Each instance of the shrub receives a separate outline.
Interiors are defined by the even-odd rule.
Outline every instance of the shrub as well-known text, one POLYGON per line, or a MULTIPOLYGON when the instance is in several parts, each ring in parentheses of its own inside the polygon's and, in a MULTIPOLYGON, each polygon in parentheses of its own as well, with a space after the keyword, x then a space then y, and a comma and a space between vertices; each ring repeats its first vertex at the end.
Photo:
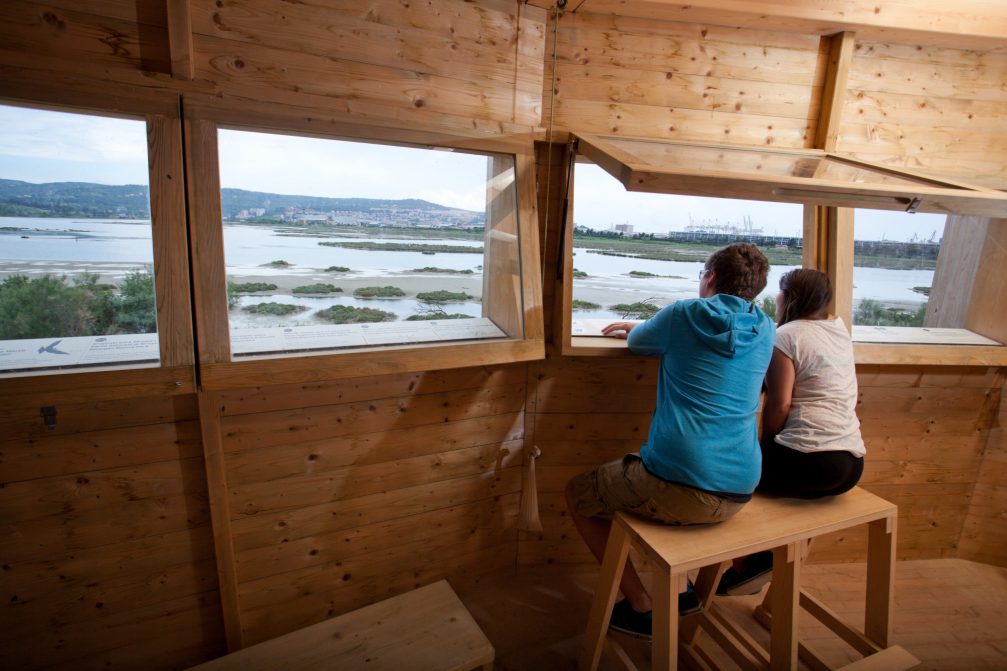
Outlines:
POLYGON ((369 323, 391 321, 396 320, 396 314, 371 308, 359 308, 350 306, 336 305, 319 312, 315 314, 321 319, 337 324, 369 323))
POLYGON ((474 297, 464 292, 453 292, 441 290, 430 292, 421 292, 416 295, 418 300, 435 303, 453 302, 470 300, 474 297))
POLYGON ((245 306, 241 310, 256 314, 265 314, 279 316, 283 316, 307 310, 308 308, 302 306, 272 302, 268 302, 245 306))
POLYGON ((307 285, 295 287, 292 292, 296 294, 301 293, 329 293, 342 292, 342 289, 331 284, 324 284, 320 283, 318 284, 307 285))
POLYGON ((361 298, 388 297, 397 297, 406 296, 405 292, 397 287, 391 286, 386 286, 382 287, 364 287, 358 288, 354 291, 354 295, 361 298))

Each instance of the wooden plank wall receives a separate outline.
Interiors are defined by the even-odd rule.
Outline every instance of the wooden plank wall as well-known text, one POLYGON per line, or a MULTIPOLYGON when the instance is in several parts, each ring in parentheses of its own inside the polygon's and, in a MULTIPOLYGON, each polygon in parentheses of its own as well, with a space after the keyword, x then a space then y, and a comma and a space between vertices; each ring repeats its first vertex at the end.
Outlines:
POLYGON ((509 0, 440 0, 435 3, 402 3, 392 0, 362 3, 351 0, 279 4, 265 0, 190 2, 193 79, 172 78, 165 0, 55 0, 48 2, 9 0, 0 5, 0 70, 7 76, 27 77, 76 87, 86 80, 144 88, 168 88, 184 94, 238 104, 251 118, 258 110, 274 113, 278 106, 301 110, 302 118, 341 119, 461 133, 503 133, 537 126, 540 121, 546 11, 509 0))
MULTIPOLYGON (((1007 565, 1007 405, 1004 401, 1002 386, 998 414, 993 396, 984 406, 990 414, 990 434, 959 543, 958 557, 1001 566, 1007 565)), ((1007 371, 1001 371, 1003 377, 1007 371)))
POLYGON ((7 669, 61 668, 182 668, 224 652, 221 615, 195 396, 188 395, 57 406, 55 429, 45 429, 37 406, 20 411, 5 409, 0 425, 0 516, 2 520, 0 588, 0 667, 7 669))
POLYGON ((514 565, 524 438, 525 364, 396 375, 327 383, 275 386, 220 394, 220 426, 224 449, 242 640, 245 646, 446 577, 457 586, 496 569, 514 565))
POLYGON ((828 54, 827 49, 815 35, 749 30, 568 11, 558 21, 555 74, 550 60, 545 74, 544 119, 554 118, 555 129, 676 140, 787 147, 808 147, 813 142, 828 54))
MULTIPOLYGON (((553 119, 555 129, 687 141, 787 147, 813 147, 828 56, 828 42, 812 35, 577 12, 561 14, 556 33, 556 68, 547 60, 543 119, 553 119)), ((843 104, 836 150, 869 160, 938 173, 998 188, 1007 188, 1007 164, 1001 159, 1007 148, 1007 54, 856 40, 843 104)), ((553 29, 550 25, 548 50, 552 51, 553 29)))
POLYGON ((1007 164, 1003 160, 1007 145, 1007 54, 910 45, 857 41, 849 73, 848 86, 837 149, 864 159, 932 172, 999 189, 1007 188, 1007 164))

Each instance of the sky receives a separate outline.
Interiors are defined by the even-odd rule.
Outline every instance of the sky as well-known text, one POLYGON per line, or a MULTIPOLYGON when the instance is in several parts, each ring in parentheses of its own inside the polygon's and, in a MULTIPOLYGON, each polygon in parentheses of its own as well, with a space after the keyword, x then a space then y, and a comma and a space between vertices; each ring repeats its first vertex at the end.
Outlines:
MULTIPOLYGON (((221 186, 292 195, 396 199, 417 198, 451 207, 483 212, 486 198, 486 157, 456 152, 377 145, 223 129, 219 134, 221 186)), ((147 184, 147 153, 144 121, 75 114, 0 105, 0 178, 32 182, 83 181, 107 184, 147 184)), ((800 205, 712 198, 626 192, 620 183, 597 166, 577 163, 575 175, 574 223, 605 230, 619 224, 632 223, 635 232, 657 233, 683 229, 690 223, 714 222, 740 224, 747 215, 767 235, 801 236, 803 211, 800 205)), ((857 210, 856 239, 941 239, 944 215, 857 210)))

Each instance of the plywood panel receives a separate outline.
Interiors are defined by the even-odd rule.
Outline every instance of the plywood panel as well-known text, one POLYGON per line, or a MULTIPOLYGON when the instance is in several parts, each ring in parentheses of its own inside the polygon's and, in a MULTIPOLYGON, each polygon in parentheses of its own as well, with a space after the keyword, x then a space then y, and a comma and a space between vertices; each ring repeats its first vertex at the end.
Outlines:
POLYGON ((557 129, 727 143, 807 147, 817 115, 826 57, 817 40, 793 34, 730 30, 715 27, 577 12, 562 15, 558 22, 556 68, 546 70, 545 119, 551 119, 557 129))
POLYGON ((1006 54, 873 42, 858 42, 849 75, 849 90, 837 150, 871 160, 943 174, 984 185, 1002 188, 1007 182, 1007 168, 997 158, 1007 147, 1006 123, 1007 93, 1001 85, 1007 76, 1007 58, 1006 54))

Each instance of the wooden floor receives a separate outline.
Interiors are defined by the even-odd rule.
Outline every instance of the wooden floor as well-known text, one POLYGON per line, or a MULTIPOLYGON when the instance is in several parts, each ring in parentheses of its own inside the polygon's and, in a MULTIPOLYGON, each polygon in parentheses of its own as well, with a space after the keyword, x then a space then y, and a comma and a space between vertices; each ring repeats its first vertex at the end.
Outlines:
MULTIPOLYGON (((900 644, 923 662, 918 669, 949 671, 1007 670, 1007 569, 956 559, 937 559, 899 562, 896 569, 894 643, 900 644)), ((495 574, 459 594, 498 651, 494 668, 503 671, 573 670, 597 571, 590 567, 550 566, 495 574)), ((805 566, 803 584, 851 623, 863 622, 864 564, 813 564, 805 566)), ((800 633, 830 664, 839 665, 860 656, 804 613, 800 633)), ((747 630, 767 645, 769 637, 749 616, 761 596, 723 598, 718 601, 746 624, 747 630)), ((622 640, 641 668, 649 668, 647 645, 629 639, 622 640)), ((721 669, 737 668, 706 639, 702 645, 723 660, 721 669)), ((602 669, 612 669, 603 660, 602 669)))

